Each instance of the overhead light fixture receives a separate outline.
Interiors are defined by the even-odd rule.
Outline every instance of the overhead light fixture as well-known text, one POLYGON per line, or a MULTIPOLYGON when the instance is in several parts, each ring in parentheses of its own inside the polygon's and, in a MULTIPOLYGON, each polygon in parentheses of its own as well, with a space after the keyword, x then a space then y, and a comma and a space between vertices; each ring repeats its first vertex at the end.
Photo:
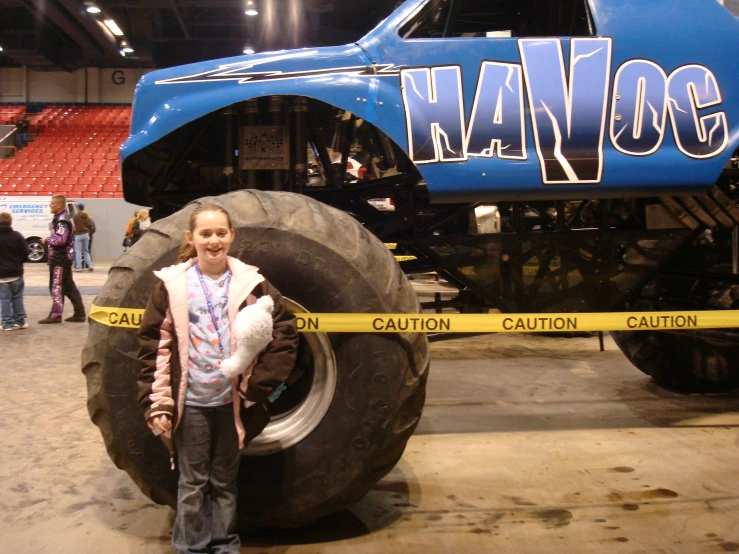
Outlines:
POLYGON ((86 4, 86 11, 91 14, 98 14, 102 11, 99 7, 94 4, 88 4, 90 3, 86 4))
POLYGON ((110 31, 116 36, 123 36, 124 34, 120 28, 113 19, 107 19, 103 21, 103 22, 110 31))
POLYGON ((245 14, 249 16, 254 16, 258 15, 258 11, 255 3, 254 0, 247 0, 245 14))
POLYGON ((3 50, 2 46, 0 46, 0 52, 4 51, 3 50))
POLYGON ((250 43, 248 43, 244 46, 243 53, 243 54, 248 55, 254 54, 256 52, 255 51, 253 47, 250 43))
POLYGON ((134 50, 129 44, 127 41, 124 40, 120 42, 121 51, 123 55, 127 54, 135 52, 134 51, 134 50))

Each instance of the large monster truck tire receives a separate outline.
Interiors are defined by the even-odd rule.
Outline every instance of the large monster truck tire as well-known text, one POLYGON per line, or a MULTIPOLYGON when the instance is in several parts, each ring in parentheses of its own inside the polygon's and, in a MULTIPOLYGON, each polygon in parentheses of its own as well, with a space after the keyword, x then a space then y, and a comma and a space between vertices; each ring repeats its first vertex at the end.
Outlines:
MULTIPOLYGON (((242 455, 239 476, 239 522, 242 530, 260 527, 295 527, 324 516, 359 499, 397 463, 421 416, 429 361, 428 343, 424 334, 345 334, 315 335, 310 341, 302 333, 300 361, 294 374, 304 373, 280 398, 302 390, 296 404, 269 425, 251 448, 255 453, 242 455), (310 401, 315 404, 302 421, 294 419, 310 401)), ((237 235, 229 254, 257 267, 292 302, 310 312, 418 313, 420 309, 415 293, 388 249, 350 216, 306 197, 288 193, 241 191, 196 201, 172 216, 154 223, 139 242, 115 262, 96 305, 113 307, 144 308, 155 281, 152 271, 173 264, 195 205, 208 202, 224 206, 231 215, 237 235)), ((136 400, 137 348, 136 330, 91 323, 82 361, 88 385, 88 408, 92 420, 100 429, 109 455, 152 500, 175 507, 177 472, 170 470, 168 452, 146 426, 136 400)))
POLYGON ((707 393, 724 392, 739 387, 739 344, 733 342, 706 338, 689 331, 674 333, 655 331, 621 331, 611 332, 611 336, 630 362, 660 385, 686 393, 707 393))

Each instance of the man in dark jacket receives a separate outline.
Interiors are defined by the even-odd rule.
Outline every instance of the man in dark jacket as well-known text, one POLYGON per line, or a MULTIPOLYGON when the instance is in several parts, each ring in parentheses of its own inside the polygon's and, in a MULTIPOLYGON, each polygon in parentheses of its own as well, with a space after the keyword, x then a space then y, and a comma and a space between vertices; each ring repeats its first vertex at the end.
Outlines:
POLYGON ((74 282, 72 274, 72 264, 74 256, 74 225, 66 208, 66 198, 62 195, 54 195, 50 203, 50 208, 54 216, 50 227, 51 235, 42 241, 48 247, 48 260, 50 272, 50 290, 53 302, 49 316, 39 321, 40 324, 61 323, 65 295, 72 303, 75 313, 64 321, 79 322, 86 322, 86 315, 81 296, 74 282))
POLYGON ((2 331, 10 331, 28 328, 23 302, 24 281, 23 277, 24 271, 24 264, 28 256, 28 249, 26 241, 20 233, 12 229, 12 215, 1 211, 0 216, 0 309, 2 316, 2 331))

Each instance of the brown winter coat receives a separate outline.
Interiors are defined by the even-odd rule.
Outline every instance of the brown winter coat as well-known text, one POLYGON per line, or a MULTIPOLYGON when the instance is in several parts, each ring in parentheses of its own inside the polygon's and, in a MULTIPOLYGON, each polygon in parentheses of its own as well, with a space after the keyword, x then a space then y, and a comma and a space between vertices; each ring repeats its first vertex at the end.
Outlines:
MULTIPOLYGON (((198 261, 194 259, 154 273, 161 280, 154 287, 138 332, 140 346, 138 357, 142 364, 138 380, 140 406, 144 409, 146 419, 159 414, 168 414, 173 420, 173 429, 177 428, 184 409, 187 386, 187 375, 182 368, 188 368, 189 346, 188 292, 185 271, 198 261)), ((279 291, 264 279, 255 267, 249 266, 234 258, 228 257, 228 263, 232 276, 229 288, 228 313, 231 326, 242 307, 255 303, 258 297, 269 295, 274 301, 273 321, 274 325, 272 341, 260 355, 247 373, 233 380, 235 421, 242 448, 263 430, 269 419, 264 403, 272 392, 287 379, 295 364, 297 352, 298 338, 295 316, 286 306, 279 291), (242 409, 240 397, 256 404, 246 409, 242 409)), ((236 352, 236 337, 231 336, 231 351, 236 352)))

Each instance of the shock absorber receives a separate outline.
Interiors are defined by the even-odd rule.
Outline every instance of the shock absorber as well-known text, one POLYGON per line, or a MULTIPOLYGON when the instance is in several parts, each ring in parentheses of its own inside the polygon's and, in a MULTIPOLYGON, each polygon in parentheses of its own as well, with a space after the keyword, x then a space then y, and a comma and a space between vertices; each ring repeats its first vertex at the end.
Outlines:
POLYGON ((303 97, 294 97, 292 108, 295 123, 294 146, 295 173, 298 186, 298 192, 302 193, 304 184, 307 178, 307 142, 306 119, 308 108, 307 98, 303 97))
MULTIPOLYGON (((254 99, 246 100, 246 121, 248 126, 251 127, 258 125, 258 117, 259 109, 258 100, 254 99)), ((248 189, 257 189, 257 170, 248 168, 246 178, 246 185, 248 189)), ((243 155, 241 151, 239 155, 243 155)))
MULTIPOLYGON (((276 127, 280 127, 284 126, 283 101, 283 97, 278 95, 274 95, 269 97, 269 112, 271 117, 272 125, 276 127)), ((284 187, 284 182, 285 178, 284 171, 280 169, 274 169, 272 172, 272 189, 276 191, 281 191, 284 187)))

